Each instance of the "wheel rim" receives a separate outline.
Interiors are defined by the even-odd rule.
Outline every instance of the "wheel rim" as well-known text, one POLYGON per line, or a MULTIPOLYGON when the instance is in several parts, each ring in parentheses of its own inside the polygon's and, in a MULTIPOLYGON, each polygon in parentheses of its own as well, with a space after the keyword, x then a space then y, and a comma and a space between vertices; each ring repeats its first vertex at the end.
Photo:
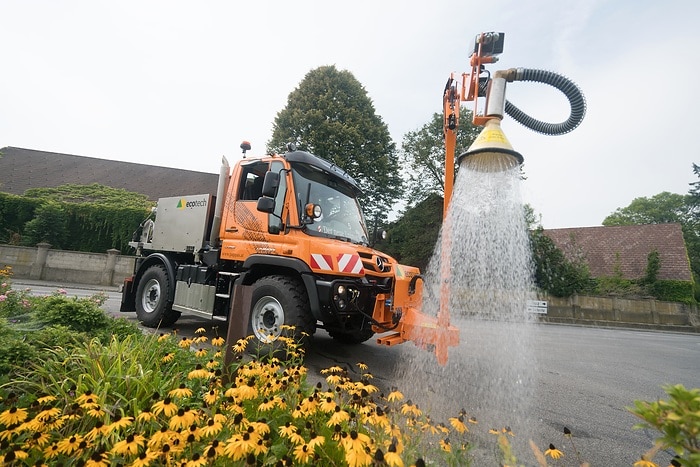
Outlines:
POLYGON ((284 314, 283 307, 277 299, 271 296, 266 296, 259 299, 256 303, 251 314, 251 323, 253 332, 256 338, 262 342, 271 342, 277 339, 281 335, 282 327, 284 323, 284 314))
POLYGON ((143 310, 147 313, 153 313, 158 305, 161 295, 161 290, 160 283, 154 279, 150 279, 146 284, 144 288, 144 292, 141 298, 141 302, 143 310))

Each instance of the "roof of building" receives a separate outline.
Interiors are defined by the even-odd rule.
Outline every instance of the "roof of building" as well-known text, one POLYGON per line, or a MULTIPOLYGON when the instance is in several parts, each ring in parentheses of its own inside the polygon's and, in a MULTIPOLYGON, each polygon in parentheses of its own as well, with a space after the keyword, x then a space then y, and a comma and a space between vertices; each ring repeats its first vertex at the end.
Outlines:
POLYGON ((613 276, 619 271, 625 279, 638 279, 645 276, 650 252, 657 250, 660 258, 660 268, 657 278, 663 280, 678 280, 691 281, 692 277, 687 251, 680 224, 676 223, 661 224, 585 227, 579 228, 548 229, 543 231, 564 253, 569 260, 583 256, 586 260, 592 277, 613 276))
POLYGON ((13 147, 0 148, 0 192, 22 195, 28 189, 34 188, 55 187, 66 184, 89 185, 95 183, 147 195, 149 199, 154 201, 159 198, 210 193, 215 195, 218 181, 218 174, 215 174, 135 163, 109 160, 13 147))

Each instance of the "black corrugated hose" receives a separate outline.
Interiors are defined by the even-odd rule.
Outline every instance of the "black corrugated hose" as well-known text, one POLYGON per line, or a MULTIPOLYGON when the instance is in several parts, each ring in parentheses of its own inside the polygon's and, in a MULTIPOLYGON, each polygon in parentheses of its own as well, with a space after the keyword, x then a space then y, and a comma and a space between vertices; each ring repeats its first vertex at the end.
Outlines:
POLYGON ((526 114, 506 99, 504 112, 523 125, 537 132, 548 135, 561 135, 570 132, 580 124, 584 117, 586 109, 586 102, 581 90, 571 81, 565 77, 550 71, 532 69, 518 68, 515 81, 531 81, 548 84, 563 92, 569 100, 571 111, 569 118, 565 121, 557 124, 549 123, 538 120, 526 114))

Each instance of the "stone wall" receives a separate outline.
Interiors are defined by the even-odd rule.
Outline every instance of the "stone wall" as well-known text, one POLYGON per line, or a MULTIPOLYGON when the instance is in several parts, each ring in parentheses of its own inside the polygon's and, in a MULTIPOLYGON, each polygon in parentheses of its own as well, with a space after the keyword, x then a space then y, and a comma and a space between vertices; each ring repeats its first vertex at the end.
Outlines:
POLYGON ((23 247, 8 245, 0 245, 0 267, 11 266, 13 271, 13 276, 18 278, 68 283, 109 286, 118 286, 122 284, 124 279, 132 274, 135 260, 133 256, 120 255, 118 250, 109 250, 104 254, 58 250, 52 250, 49 244, 43 243, 33 247, 23 247))
POLYGON ((697 305, 689 305, 673 302, 667 302, 650 299, 632 299, 613 297, 597 297, 576 295, 568 298, 550 297, 538 297, 547 301, 547 314, 541 316, 541 320, 550 322, 606 326, 635 327, 674 330, 692 330, 700 332, 700 316, 697 305))

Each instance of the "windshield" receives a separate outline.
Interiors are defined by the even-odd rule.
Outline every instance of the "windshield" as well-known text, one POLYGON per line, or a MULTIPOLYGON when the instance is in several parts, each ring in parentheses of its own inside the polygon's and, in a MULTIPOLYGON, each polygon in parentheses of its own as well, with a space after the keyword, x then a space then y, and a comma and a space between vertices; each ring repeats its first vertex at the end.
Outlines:
MULTIPOLYGON (((344 239, 355 243, 368 244, 368 236, 364 218, 356 197, 354 187, 337 177, 308 164, 296 163, 292 166, 292 173, 297 195, 297 204, 301 216, 304 216, 304 207, 307 202, 320 205, 322 210, 321 217, 311 220, 307 218, 306 222, 311 221, 306 230, 308 234, 312 235, 344 239)), ((301 218, 299 222, 303 223, 305 219, 301 218)))

